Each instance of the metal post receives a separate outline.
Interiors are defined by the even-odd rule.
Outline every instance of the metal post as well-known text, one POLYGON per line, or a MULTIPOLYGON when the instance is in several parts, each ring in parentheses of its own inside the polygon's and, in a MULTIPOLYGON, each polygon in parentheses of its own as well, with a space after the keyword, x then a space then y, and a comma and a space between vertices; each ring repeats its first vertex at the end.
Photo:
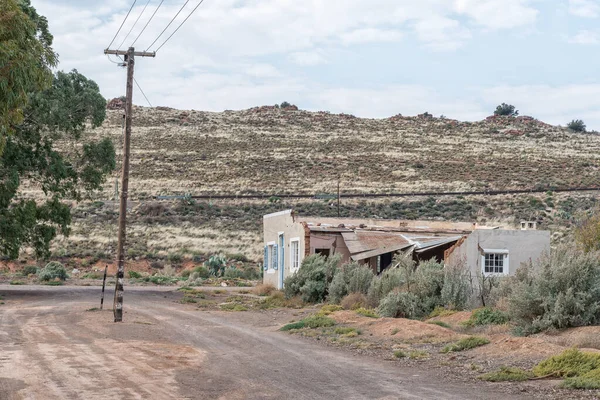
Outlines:
POLYGON ((104 272, 102 290, 101 299, 100 310, 104 309, 103 308, 104 297, 106 280, 107 276, 107 266, 105 266, 105 270, 104 272))
POLYGON ((126 238, 126 221, 128 190, 129 172, 130 150, 130 143, 132 119, 133 75, 134 77, 134 48, 130 47, 127 53, 125 61, 127 64, 127 76, 125 117, 125 136, 123 142, 123 158, 119 218, 117 256, 117 273, 115 287, 115 293, 113 309, 114 315, 114 322, 121 322, 123 311, 123 300, 124 260, 125 256, 124 249, 126 238))

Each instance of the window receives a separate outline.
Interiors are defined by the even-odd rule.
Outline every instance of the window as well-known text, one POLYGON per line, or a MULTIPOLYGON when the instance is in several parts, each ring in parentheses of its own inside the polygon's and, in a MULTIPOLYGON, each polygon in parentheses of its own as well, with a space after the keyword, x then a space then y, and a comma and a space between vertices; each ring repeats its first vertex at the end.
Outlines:
POLYGON ((482 258, 482 267, 484 275, 507 275, 509 266, 508 261, 508 251, 498 250, 500 251, 486 251, 482 258))
POLYGON ((272 269, 277 269, 277 259, 278 261, 277 246, 275 245, 270 245, 269 247, 270 251, 270 255, 269 260, 270 260, 270 264, 269 268, 272 269))
POLYGON ((330 249, 315 249, 315 254, 318 254, 323 256, 327 258, 330 256, 330 249))
POLYGON ((299 248, 299 240, 297 239, 292 239, 290 242, 290 267, 292 271, 296 271, 298 270, 300 266, 300 262, 299 255, 300 255, 299 248))

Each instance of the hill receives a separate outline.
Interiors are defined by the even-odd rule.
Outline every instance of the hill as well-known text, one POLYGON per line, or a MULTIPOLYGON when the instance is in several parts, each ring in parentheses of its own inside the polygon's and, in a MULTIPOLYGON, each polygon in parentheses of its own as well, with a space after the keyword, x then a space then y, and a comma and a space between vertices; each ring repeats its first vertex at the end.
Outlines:
MULTIPOLYGON (((337 216, 337 210, 329 200, 304 199, 224 200, 156 202, 153 196, 178 194, 335 193, 339 174, 342 192, 373 193, 499 189, 529 189, 543 187, 600 186, 598 174, 600 137, 594 134, 579 134, 526 117, 490 117, 480 122, 463 122, 424 115, 413 117, 396 116, 386 119, 361 119, 352 116, 265 107, 217 113, 156 108, 135 107, 130 188, 131 207, 127 252, 130 260, 149 265, 157 260, 168 264, 197 263, 213 252, 241 253, 259 261, 262 253, 261 234, 263 214, 293 207, 304 215, 337 216)), ((559 240, 577 220, 578 215, 597 206, 595 192, 562 194, 550 192, 529 195, 428 197, 373 199, 346 199, 342 201, 341 216, 360 218, 428 219, 512 223, 523 219, 536 219, 542 228, 555 230, 554 240, 559 240)), ((94 201, 74 205, 73 235, 69 238, 59 238, 54 245, 54 256, 66 262, 109 263, 114 260, 118 209, 114 196, 115 175, 94 201)), ((118 148, 122 138, 122 110, 109 110, 105 124, 91 134, 111 137, 118 148)))

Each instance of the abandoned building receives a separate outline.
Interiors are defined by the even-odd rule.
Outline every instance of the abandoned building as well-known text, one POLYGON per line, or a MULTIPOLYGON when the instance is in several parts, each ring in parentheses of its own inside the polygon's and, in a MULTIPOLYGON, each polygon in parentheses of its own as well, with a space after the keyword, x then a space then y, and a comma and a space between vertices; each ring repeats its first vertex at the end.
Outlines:
POLYGON ((484 226, 472 223, 432 221, 370 220, 361 220, 338 218, 317 218, 296 216, 292 209, 263 216, 264 242, 264 275, 263 282, 281 289, 286 277, 297 272, 304 258, 313 254, 328 256, 340 254, 343 263, 354 261, 368 265, 377 274, 391 266, 394 255, 401 251, 409 251, 417 261, 435 259, 446 264, 463 262, 474 273, 510 275, 514 273, 522 263, 535 260, 550 249, 550 232, 538 230, 534 223, 523 222, 520 230, 498 226, 484 226))

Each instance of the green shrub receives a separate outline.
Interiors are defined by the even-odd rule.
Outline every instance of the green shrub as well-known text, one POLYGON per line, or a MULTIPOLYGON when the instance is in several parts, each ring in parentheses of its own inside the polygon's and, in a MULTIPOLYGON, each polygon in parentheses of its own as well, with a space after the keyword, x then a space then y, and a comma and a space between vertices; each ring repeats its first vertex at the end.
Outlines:
POLYGON ((503 366, 497 371, 486 373, 478 378, 490 382, 518 381, 524 381, 529 379, 534 376, 532 372, 524 370, 514 367, 507 367, 503 366))
POLYGON ((397 358, 403 358, 407 357, 406 353, 404 351, 400 350, 397 350, 393 352, 394 357, 397 358))
POLYGON ((507 314, 499 310, 494 309, 487 307, 474 310, 471 316, 468 320, 464 322, 464 325, 472 327, 474 326, 495 325, 501 325, 509 322, 509 318, 507 314))
POLYGON ((382 299, 378 308, 377 309, 378 314, 384 317, 396 318, 400 317, 405 318, 414 318, 422 314, 419 302, 419 298, 414 294, 406 292, 392 291, 382 299))
POLYGON ((470 273, 463 263, 456 265, 447 265, 444 271, 444 280, 441 292, 441 303, 446 307, 456 310, 461 310, 465 309, 472 295, 472 289, 470 283, 470 273))
POLYGON ((429 355, 430 354, 425 351, 419 350, 414 350, 409 353, 409 358, 414 360, 418 360, 423 359, 428 357, 429 355))
POLYGON ((54 286, 59 286, 63 285, 63 281, 47 281, 43 283, 45 284, 43 285, 54 286))
POLYGON ((358 335, 361 333, 354 328, 350 327, 337 327, 336 329, 335 327, 334 333, 340 335, 358 335))
POLYGON ((429 321, 431 322, 427 322, 431 324, 437 325, 444 328, 451 329, 451 326, 449 324, 442 321, 429 321))
POLYGON ((316 303, 324 301, 328 294, 328 288, 339 263, 340 259, 339 255, 326 258, 320 255, 316 254, 304 259, 297 273, 286 278, 284 288, 285 294, 288 299, 300 295, 305 303, 316 303))
POLYGON ((309 328, 313 329, 323 327, 330 327, 335 325, 335 321, 328 317, 320 315, 312 315, 301 320, 297 322, 285 325, 279 330, 283 331, 287 331, 295 329, 309 328))
POLYGON ((405 282, 404 277, 404 272, 398 268, 391 267, 385 270, 378 276, 373 277, 373 279, 369 289, 367 298, 370 306, 377 307, 382 299, 393 290, 403 286, 405 282))
POLYGON ((130 270, 128 272, 128 277, 133 279, 137 279, 142 278, 142 275, 138 272, 130 270))
POLYGON ((233 266, 229 266, 231 267, 227 267, 224 271, 223 276, 226 279, 238 279, 242 277, 243 273, 242 271, 233 266))
POLYGON ((481 337, 473 336, 469 336, 471 337, 464 338, 453 344, 450 344, 444 347, 442 351, 444 353, 453 352, 457 352, 471 349, 491 343, 488 339, 481 337))
POLYGON ((241 253, 236 253, 234 254, 228 254, 227 257, 232 260, 240 262, 249 262, 248 257, 241 253))
POLYGON ((62 264, 53 261, 49 263, 43 268, 39 271, 38 276, 41 281, 48 281, 58 279, 62 280, 66 280, 68 276, 66 270, 62 264))
POLYGON ((192 271, 190 270, 183 270, 180 275, 183 278, 189 278, 190 274, 191 276, 192 271))
POLYGON ((211 276, 219 277, 223 275, 226 265, 226 260, 224 256, 220 255, 214 255, 209 258, 209 260, 205 262, 205 266, 209 272, 211 276))
POLYGON ((580 376, 566 378, 563 384, 564 387, 576 389, 585 389, 589 390, 600 389, 600 369, 594 369, 580 376))
POLYGON ((169 253, 167 257, 167 259, 170 263, 175 264, 180 264, 183 260, 183 256, 179 253, 169 253))
POLYGON ((328 315, 334 312, 339 311, 343 309, 341 306, 329 304, 327 305, 325 305, 322 307, 321 308, 317 314, 318 315, 328 315))
POLYGON ((195 268, 194 268, 193 272, 197 273, 198 277, 201 278, 205 279, 209 277, 210 275, 210 273, 208 269, 204 266, 199 266, 195 268))
POLYGON ((367 294, 374 276, 373 272, 369 267, 354 262, 352 263, 345 264, 336 270, 334 276, 329 286, 329 301, 333 303, 339 304, 342 298, 351 293, 361 293, 365 295, 367 294))
POLYGON ((355 311, 358 315, 359 315, 371 318, 378 318, 380 317, 375 311, 371 309, 360 308, 355 311))
POLYGON ((583 120, 573 120, 567 124, 567 128, 574 132, 586 132, 586 126, 583 120))
POLYGON ((580 377, 592 371, 600 368, 600 354, 586 352, 582 352, 576 348, 572 348, 564 351, 563 353, 551 357, 541 362, 533 368, 533 373, 537 376, 543 376, 554 375, 560 377, 580 377))
POLYGON ((23 276, 35 275, 36 274, 39 272, 39 268, 37 266, 33 265, 28 265, 23 268, 22 273, 23 276))
POLYGON ((497 106, 496 110, 494 112, 495 115, 507 116, 511 116, 514 117, 518 116, 519 112, 520 111, 516 110, 515 106, 504 103, 501 103, 503 104, 497 106))
POLYGON ((552 328, 560 329, 579 326, 594 325, 600 323, 600 304, 597 300, 600 296, 600 252, 585 252, 575 249, 573 245, 566 246, 562 245, 549 255, 545 255, 534 264, 524 265, 517 271, 516 275, 507 279, 503 285, 506 292, 508 303, 508 311, 510 318, 517 326, 516 333, 529 334, 552 328))

